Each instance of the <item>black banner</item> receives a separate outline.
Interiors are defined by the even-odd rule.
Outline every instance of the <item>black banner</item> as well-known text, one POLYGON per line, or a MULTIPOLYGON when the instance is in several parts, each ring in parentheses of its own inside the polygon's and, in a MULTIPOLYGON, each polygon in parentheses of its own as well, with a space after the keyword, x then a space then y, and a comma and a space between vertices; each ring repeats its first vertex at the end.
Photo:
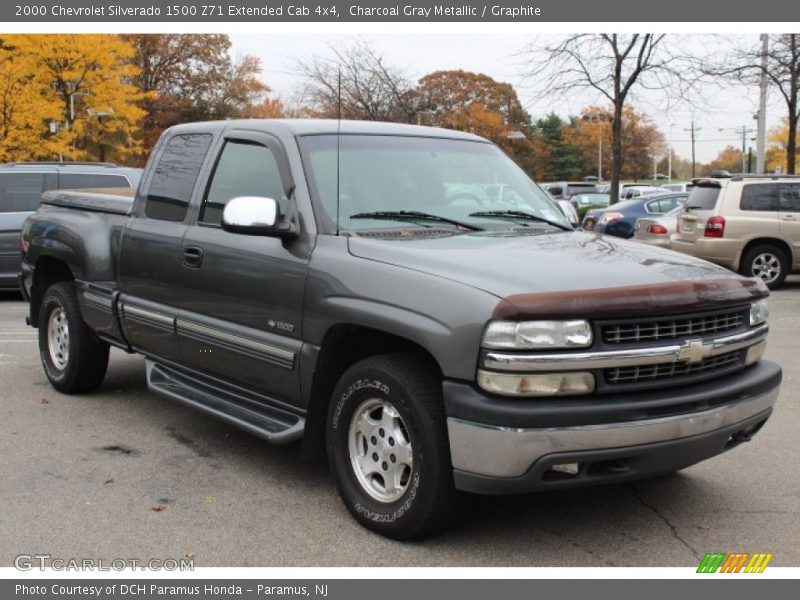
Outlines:
POLYGON ((376 580, 367 579, 227 580, 160 579, 150 580, 80 580, 76 579, 8 580, 0 582, 0 598, 19 600, 122 600, 128 598, 139 600, 168 600, 199 599, 256 600, 265 598, 331 600, 357 600, 370 598, 384 600, 407 600, 411 598, 457 598, 461 600, 484 600, 488 598, 550 598, 579 599, 615 597, 655 600, 672 600, 704 593, 732 600, 750 598, 756 595, 766 598, 795 597, 796 582, 788 580, 698 575, 696 579, 680 580, 522 580, 430 580, 408 579, 376 580))
POLYGON ((509 0, 438 2, 431 0, 414 0, 410 2, 395 2, 384 0, 221 0, 115 0, 22 0, 0 5, 0 19, 9 22, 253 22, 368 22, 384 21, 407 22, 678 22, 784 22, 800 21, 800 3, 783 0, 762 0, 757 3, 733 0, 724 3, 690 0, 673 0, 669 2, 643 2, 639 0, 533 0, 529 2, 509 0))

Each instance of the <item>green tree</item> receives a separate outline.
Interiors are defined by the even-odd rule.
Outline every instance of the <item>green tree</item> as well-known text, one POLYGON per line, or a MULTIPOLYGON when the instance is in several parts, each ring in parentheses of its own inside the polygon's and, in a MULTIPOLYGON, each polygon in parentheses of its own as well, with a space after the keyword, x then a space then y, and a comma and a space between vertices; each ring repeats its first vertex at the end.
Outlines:
POLYGON ((571 125, 564 122, 556 113, 551 113, 537 120, 535 125, 537 132, 534 138, 534 177, 539 181, 571 180, 579 178, 582 174, 584 159, 581 150, 567 141, 565 133, 571 125))

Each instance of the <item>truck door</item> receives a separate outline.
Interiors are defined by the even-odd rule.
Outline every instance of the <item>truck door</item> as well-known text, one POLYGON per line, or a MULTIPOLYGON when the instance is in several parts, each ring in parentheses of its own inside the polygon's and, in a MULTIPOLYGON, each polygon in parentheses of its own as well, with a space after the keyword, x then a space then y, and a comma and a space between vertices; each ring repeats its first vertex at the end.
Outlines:
POLYGON ((189 226, 184 237, 179 268, 180 306, 177 329, 185 364, 199 371, 222 378, 278 398, 293 399, 299 397, 298 357, 301 344, 302 307, 308 248, 301 238, 286 240, 273 237, 228 233, 221 228, 222 211, 230 199, 243 196, 269 197, 278 201, 281 216, 294 209, 290 196, 293 187, 285 153, 277 140, 265 134, 233 131, 226 136, 200 201, 196 223, 189 226))
POLYGON ((182 239, 186 229, 185 221, 188 207, 204 161, 214 137, 207 133, 175 135, 162 143, 140 192, 135 213, 128 222, 121 241, 118 282, 121 292, 121 317, 125 334, 131 345, 143 353, 174 361, 180 361, 180 352, 175 327, 177 313, 176 296, 179 288, 178 273, 182 239))

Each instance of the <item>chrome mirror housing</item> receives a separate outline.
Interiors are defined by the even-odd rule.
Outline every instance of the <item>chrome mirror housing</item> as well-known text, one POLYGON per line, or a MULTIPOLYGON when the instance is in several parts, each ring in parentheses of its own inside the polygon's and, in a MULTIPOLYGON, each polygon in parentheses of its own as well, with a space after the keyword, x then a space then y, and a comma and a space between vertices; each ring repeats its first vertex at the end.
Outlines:
POLYGON ((267 235, 281 237, 292 231, 290 227, 279 227, 280 215, 277 201, 271 198, 254 196, 242 196, 233 198, 227 202, 223 210, 221 225, 224 230, 229 232, 250 235, 267 235))

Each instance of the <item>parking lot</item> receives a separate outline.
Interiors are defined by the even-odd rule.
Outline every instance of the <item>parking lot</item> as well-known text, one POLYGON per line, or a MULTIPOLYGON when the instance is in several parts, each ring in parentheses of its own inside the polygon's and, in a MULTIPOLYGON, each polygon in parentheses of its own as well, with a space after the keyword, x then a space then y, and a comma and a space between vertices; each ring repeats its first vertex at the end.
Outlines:
POLYGON ((23 324, 27 306, 15 295, 0 296, 0 566, 11 566, 16 554, 46 554, 67 558, 194 558, 196 566, 695 566, 707 551, 773 552, 773 566, 800 566, 800 469, 798 465, 800 342, 800 278, 795 277, 771 299, 771 332, 767 356, 784 367, 784 387, 774 416, 753 442, 667 478, 579 491, 479 499, 470 518, 461 527, 427 540, 405 544, 386 540, 357 526, 341 504, 325 464, 300 461, 298 445, 275 447, 216 420, 146 391, 143 358, 113 351, 109 372, 99 392, 74 398, 54 392, 40 367, 35 332, 23 324))

